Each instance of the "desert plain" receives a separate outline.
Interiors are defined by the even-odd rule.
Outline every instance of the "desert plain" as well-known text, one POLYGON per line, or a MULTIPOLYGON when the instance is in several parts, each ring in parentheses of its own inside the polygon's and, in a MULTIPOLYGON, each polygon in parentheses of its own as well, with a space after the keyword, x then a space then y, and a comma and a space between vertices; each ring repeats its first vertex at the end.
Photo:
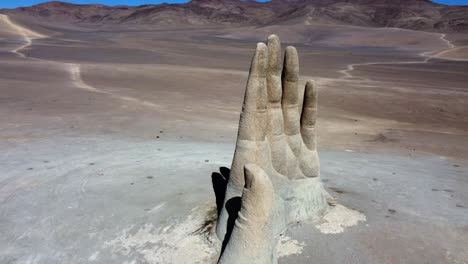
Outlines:
POLYGON ((278 249, 281 263, 468 263, 468 34, 428 32, 393 28, 374 28, 316 23, 305 26, 224 27, 140 27, 128 25, 91 26, 40 22, 22 17, 0 15, 0 263, 215 263, 207 234, 216 217, 211 175, 230 168, 249 64, 256 43, 275 33, 288 45, 296 45, 301 61, 302 83, 312 78, 319 87, 318 139, 322 181, 343 209, 318 223, 302 223, 291 227, 280 242, 278 249))

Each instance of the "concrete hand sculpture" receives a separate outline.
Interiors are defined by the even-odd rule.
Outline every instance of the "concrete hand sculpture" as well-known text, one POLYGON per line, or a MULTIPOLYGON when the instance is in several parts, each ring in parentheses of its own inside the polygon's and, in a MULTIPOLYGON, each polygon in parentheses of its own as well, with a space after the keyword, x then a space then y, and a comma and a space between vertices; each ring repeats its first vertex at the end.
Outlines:
POLYGON ((276 35, 270 35, 267 45, 258 43, 251 65, 239 125, 237 142, 229 180, 227 186, 223 207, 220 212, 216 228, 216 234, 223 243, 222 254, 218 263, 225 264, 268 264, 277 263, 275 251, 277 238, 290 224, 310 219, 317 219, 327 207, 327 199, 330 197, 324 189, 319 178, 319 163, 316 138, 317 91, 312 82, 308 81, 303 94, 299 94, 299 64, 297 50, 293 47, 286 47, 283 64, 280 40, 276 35), (240 208, 233 205, 236 201, 240 202, 240 208))

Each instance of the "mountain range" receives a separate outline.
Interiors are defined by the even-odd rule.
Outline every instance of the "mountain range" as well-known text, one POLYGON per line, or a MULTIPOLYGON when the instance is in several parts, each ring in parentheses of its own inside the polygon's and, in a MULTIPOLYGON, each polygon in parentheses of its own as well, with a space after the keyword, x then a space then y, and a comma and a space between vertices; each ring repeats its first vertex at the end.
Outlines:
POLYGON ((434 3, 428 0, 276 0, 262 3, 251 0, 194 0, 184 4, 167 4, 132 6, 108 6, 95 4, 87 5, 80 5, 54 1, 27 7, 22 7, 14 9, 1 9, 0 13, 57 22, 84 24, 140 24, 170 27, 234 25, 239 26, 252 26, 287 25, 300 24, 307 25, 319 23, 326 24, 339 24, 370 27, 392 27, 417 30, 444 32, 468 32, 468 6, 447 6, 434 3))

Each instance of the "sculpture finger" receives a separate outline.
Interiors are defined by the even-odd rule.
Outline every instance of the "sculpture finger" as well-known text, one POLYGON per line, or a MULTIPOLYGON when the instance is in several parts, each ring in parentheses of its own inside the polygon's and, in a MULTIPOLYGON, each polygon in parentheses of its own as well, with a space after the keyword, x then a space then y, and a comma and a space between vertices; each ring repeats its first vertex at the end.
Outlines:
POLYGON ((226 191, 223 207, 219 216, 216 231, 217 234, 220 239, 224 238, 228 229, 227 224, 229 217, 229 213, 226 209, 226 203, 230 200, 241 195, 244 184, 244 167, 245 163, 255 161, 257 129, 259 131, 257 119, 257 104, 259 89, 264 84, 266 79, 267 55, 267 46, 260 42, 257 46, 251 65, 248 79, 242 111, 240 117, 237 141, 231 169, 231 174, 226 191))
POLYGON ((270 127, 273 135, 282 135, 284 131, 284 124, 282 111, 281 106, 282 89, 281 76, 282 65, 281 46, 280 39, 275 35, 270 35, 268 38, 268 46, 269 56, 268 67, 267 82, 268 90, 269 112, 270 127))
POLYGON ((285 133, 288 135, 297 135, 300 133, 299 110, 298 86, 299 76, 299 63, 297 51, 294 47, 290 46, 286 48, 283 71, 282 82, 283 89, 282 100, 282 106, 284 119, 285 133))
POLYGON ((273 186, 270 180, 264 171, 256 165, 248 163, 245 167, 245 185, 242 197, 241 208, 230 236, 219 260, 218 264, 235 264, 240 263, 263 264, 271 264, 274 252, 275 242, 271 228, 271 218, 273 207, 273 186))
POLYGON ((312 81, 308 81, 305 88, 304 95, 304 100, 302 112, 301 117, 301 132, 303 140, 308 149, 313 150, 317 150, 316 135, 316 123, 318 106, 317 97, 317 89, 315 85, 314 85, 312 81))
POLYGON ((266 58, 262 63, 261 68, 262 74, 258 82, 257 94, 256 98, 257 110, 257 129, 256 133, 258 141, 264 141, 267 134, 268 120, 267 116, 268 102, 267 80, 268 68, 269 55, 268 51, 269 49, 267 48, 266 58))
POLYGON ((252 60, 245 94, 244 101, 240 118, 238 136, 238 140, 255 140, 257 127, 256 120, 257 104, 257 100, 259 89, 264 82, 265 84, 266 74, 266 68, 268 57, 266 44, 258 42, 255 54, 252 60))

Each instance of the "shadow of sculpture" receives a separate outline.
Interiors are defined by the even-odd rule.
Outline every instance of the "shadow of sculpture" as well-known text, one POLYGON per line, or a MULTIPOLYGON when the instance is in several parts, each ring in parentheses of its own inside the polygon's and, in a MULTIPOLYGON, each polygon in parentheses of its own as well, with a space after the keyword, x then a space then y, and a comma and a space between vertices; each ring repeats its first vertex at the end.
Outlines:
MULTIPOLYGON (((225 167, 220 167, 218 172, 213 172, 211 176, 213 189, 215 195, 217 211, 219 215, 223 207, 227 186, 229 180, 230 174, 230 169, 225 167)), ((229 215, 227 225, 227 231, 225 236, 222 242, 222 246, 221 253, 223 252, 230 238, 236 220, 241 207, 241 197, 234 197, 226 201, 226 209, 229 215)))
POLYGON ((223 253, 225 248, 227 244, 230 239, 232 232, 234 228, 235 222, 238 216, 238 214, 241 208, 241 197, 237 196, 230 199, 226 202, 226 209, 228 213, 228 217, 226 234, 223 240, 222 245, 221 254, 223 253))
POLYGON ((224 202, 227 185, 230 175, 230 169, 225 167, 220 167, 218 172, 213 172, 211 176, 213 189, 215 195, 216 201, 216 205, 218 214, 218 216, 222 208, 224 202))

